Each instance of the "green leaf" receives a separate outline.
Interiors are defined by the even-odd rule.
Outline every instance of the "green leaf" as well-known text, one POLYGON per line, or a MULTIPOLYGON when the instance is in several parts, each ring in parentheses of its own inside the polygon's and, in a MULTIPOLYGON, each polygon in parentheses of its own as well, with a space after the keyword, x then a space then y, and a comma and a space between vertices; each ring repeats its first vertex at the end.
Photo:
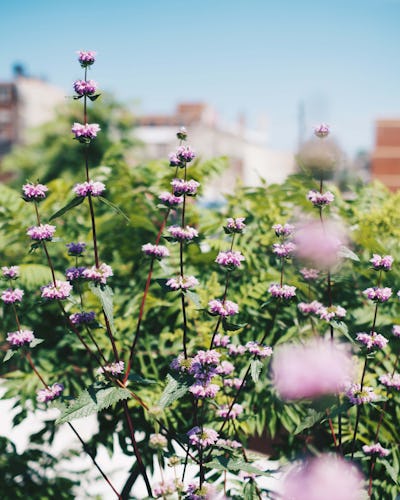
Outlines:
POLYGON ((98 99, 101 95, 102 94, 96 94, 94 95, 89 95, 88 97, 92 102, 98 99))
POLYGON ((189 297, 190 300, 194 303, 196 307, 200 308, 201 307, 200 298, 198 294, 190 290, 186 290, 185 294, 189 297))
POLYGON ((35 337, 32 341, 31 343, 30 341, 29 347, 32 348, 33 348, 40 344, 40 343, 44 342, 44 339, 36 338, 35 337))
POLYGON ((83 391, 67 408, 56 421, 56 424, 60 424, 72 421, 72 420, 85 417, 109 407, 119 401, 127 399, 131 396, 130 392, 126 389, 109 384, 97 382, 83 391))
POLYGON ((113 209, 116 213, 124 218, 129 223, 131 222, 130 218, 116 205, 107 199, 101 196, 97 196, 96 198, 101 202, 113 209))
POLYGON ((359 262, 360 260, 358 256, 348 248, 347 247, 342 245, 339 250, 338 255, 341 258, 345 258, 353 260, 359 262))
POLYGON ((296 435, 300 433, 306 429, 308 429, 312 427, 316 424, 320 422, 325 416, 325 413, 321 411, 321 412, 309 408, 307 416, 303 417, 302 421, 296 428, 294 432, 295 436, 296 435))
POLYGON ((50 221, 63 215, 68 211, 77 206, 83 203, 85 197, 78 196, 78 197, 73 198, 70 202, 50 217, 49 221, 50 221))
POLYGON ((193 383, 193 378, 188 376, 178 375, 173 375, 167 374, 167 384, 159 401, 158 405, 164 408, 172 404, 176 400, 184 396, 188 392, 189 388, 193 383))
POLYGON ((347 325, 342 321, 330 321, 330 325, 336 330, 337 330, 353 344, 355 344, 354 340, 349 333, 347 325))
POLYGON ((228 322, 224 317, 222 320, 222 325, 224 330, 227 331, 236 331, 247 326, 247 323, 245 323, 237 324, 228 322))
POLYGON ((144 385, 157 384, 157 381, 149 379, 142 378, 141 376, 132 372, 131 372, 128 377, 128 379, 138 385, 144 385))
POLYGON ((90 282, 89 287, 95 296, 96 296, 100 299, 104 312, 112 329, 114 328, 113 307, 113 293, 111 288, 107 286, 103 288, 94 284, 90 282))
POLYGON ((13 350, 11 349, 7 351, 3 359, 3 362, 5 362, 12 358, 14 355, 15 353, 16 355, 16 350, 13 350))
POLYGON ((397 484, 399 480, 398 475, 392 465, 387 460, 383 459, 384 460, 381 460, 382 465, 384 466, 387 472, 394 483, 397 484))
POLYGON ((250 366, 251 371, 250 372, 252 379, 255 383, 258 382, 260 373, 263 367, 263 363, 260 360, 256 359, 254 360, 252 360, 250 366))
POLYGON ((206 464, 206 467, 211 469, 224 470, 234 472, 241 471, 241 470, 246 472, 264 476, 270 476, 272 471, 263 471, 253 466, 249 463, 239 459, 230 458, 225 455, 215 456, 214 459, 206 464))

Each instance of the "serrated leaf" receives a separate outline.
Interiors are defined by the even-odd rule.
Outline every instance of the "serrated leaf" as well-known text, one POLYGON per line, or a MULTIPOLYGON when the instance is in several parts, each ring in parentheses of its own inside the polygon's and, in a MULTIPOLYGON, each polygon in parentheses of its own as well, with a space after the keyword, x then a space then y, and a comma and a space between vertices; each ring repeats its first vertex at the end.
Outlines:
POLYGON ((399 480, 398 475, 395 470, 392 466, 387 460, 383 459, 384 460, 381 460, 382 465, 384 466, 386 470, 393 482, 397 485, 399 480))
POLYGON ((184 396, 188 392, 189 388, 194 382, 192 377, 179 375, 173 376, 169 374, 167 376, 167 384, 159 401, 158 405, 164 408, 172 404, 176 400, 184 396))
POLYGON ((29 346, 30 348, 34 348, 35 347, 41 343, 45 341, 43 340, 45 339, 35 338, 30 342, 29 346))
POLYGON ((347 247, 342 245, 339 250, 338 255, 341 258, 345 258, 353 260, 359 262, 360 260, 358 256, 347 247))
POLYGON ((78 196, 78 197, 73 198, 70 202, 50 217, 49 221, 50 221, 63 215, 68 211, 77 206, 83 203, 85 197, 78 196))
POLYGON ((250 372, 252 379, 255 383, 258 382, 260 373, 263 367, 263 363, 259 360, 255 359, 256 360, 252 360, 250 366, 250 372))
POLYGON ((119 401, 127 399, 131 396, 130 392, 126 389, 103 383, 97 382, 83 391, 62 413, 56 421, 56 424, 60 424, 72 421, 72 420, 85 417, 98 412, 111 406, 119 401))
POLYGON ((7 351, 3 359, 3 362, 5 362, 12 358, 16 352, 16 351, 11 349, 7 351))
POLYGON ((124 218, 125 218, 126 221, 130 223, 131 221, 129 217, 116 205, 107 199, 101 196, 97 196, 96 198, 101 202, 106 205, 113 209, 116 213, 124 218))
POLYGON ((317 423, 318 423, 326 416, 324 412, 319 412, 315 410, 311 409, 308 409, 308 413, 307 416, 303 417, 302 421, 296 428, 294 432, 295 436, 296 435, 303 431, 312 427, 317 423))
POLYGON ((241 470, 246 472, 264 476, 270 476, 272 471, 263 471, 240 459, 236 459, 227 457, 224 455, 213 457, 213 460, 207 463, 206 467, 211 469, 224 470, 234 472, 240 471, 241 470))
POLYGON ((330 325, 336 330, 337 330, 353 344, 355 344, 354 340, 349 333, 347 325, 342 321, 330 321, 330 325))
POLYGON ((196 307, 200 308, 201 307, 200 298, 198 294, 190 290, 186 290, 185 294, 189 297, 190 300, 194 303, 196 307))
POLYGON ((96 295, 100 300, 104 311, 107 318, 111 328, 113 329, 114 325, 113 310, 113 293, 111 288, 107 286, 102 288, 90 282, 89 287, 95 296, 96 295))
POLYGON ((165 274, 170 275, 172 274, 172 269, 162 260, 158 260, 158 262, 161 268, 165 274))

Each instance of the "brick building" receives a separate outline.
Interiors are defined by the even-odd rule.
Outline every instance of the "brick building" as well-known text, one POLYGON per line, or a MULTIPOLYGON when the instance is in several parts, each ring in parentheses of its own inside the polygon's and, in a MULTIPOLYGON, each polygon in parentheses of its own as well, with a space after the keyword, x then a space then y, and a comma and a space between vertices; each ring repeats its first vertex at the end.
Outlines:
POLYGON ((376 121, 376 139, 374 151, 372 155, 371 178, 380 180, 384 184, 390 189, 394 191, 400 188, 400 119, 383 119, 376 121))

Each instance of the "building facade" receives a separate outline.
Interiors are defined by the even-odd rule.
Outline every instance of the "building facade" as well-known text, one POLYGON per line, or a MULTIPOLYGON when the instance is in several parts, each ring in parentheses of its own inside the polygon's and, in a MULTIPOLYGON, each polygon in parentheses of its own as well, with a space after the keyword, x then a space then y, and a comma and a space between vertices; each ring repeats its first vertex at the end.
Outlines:
POLYGON ((383 119, 376 121, 376 133, 375 148, 372 155, 371 178, 379 180, 393 191, 400 189, 400 119, 383 119))

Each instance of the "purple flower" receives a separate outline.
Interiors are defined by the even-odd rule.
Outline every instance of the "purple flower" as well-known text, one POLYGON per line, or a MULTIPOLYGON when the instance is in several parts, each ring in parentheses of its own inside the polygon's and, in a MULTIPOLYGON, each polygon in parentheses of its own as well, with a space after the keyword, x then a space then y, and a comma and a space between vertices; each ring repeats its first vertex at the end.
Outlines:
POLYGON ((400 339, 400 325, 394 325, 392 328, 392 333, 395 337, 399 337, 400 339))
POLYGON ((180 146, 175 153, 170 153, 169 158, 170 166, 178 166, 182 168, 188 163, 192 161, 196 156, 193 150, 188 146, 180 146))
POLYGON ((363 294, 369 299, 375 302, 380 302, 382 303, 388 301, 392 294, 392 292, 391 288, 386 287, 382 288, 376 287, 371 287, 363 291, 363 294))
POLYGON ((241 266, 241 262, 245 260, 245 257, 238 251, 220 251, 218 255, 215 260, 215 262, 229 270, 233 269, 241 266))
POLYGON ((305 315, 310 314, 318 314, 321 309, 323 306, 320 302, 316 301, 312 301, 311 303, 307 303, 301 302, 298 304, 298 308, 301 313, 305 315))
POLYGON ((230 405, 223 405, 218 409, 216 413, 218 417, 225 419, 227 418, 232 420, 237 418, 243 411, 243 406, 235 403, 232 407, 231 411, 229 411, 230 405))
POLYGON ((310 190, 307 195, 307 199, 311 201, 314 206, 318 208, 321 208, 328 205, 334 201, 334 196, 330 191, 326 191, 325 194, 315 190, 310 190))
POLYGON ((246 224, 244 223, 245 219, 244 217, 239 217, 241 218, 227 218, 226 225, 225 227, 224 225, 225 232, 229 234, 237 233, 241 234, 246 227, 246 224))
POLYGON ((395 372, 392 376, 392 374, 385 374, 380 376, 379 379, 380 382, 387 387, 392 388, 396 388, 394 389, 400 390, 400 374, 395 372))
POLYGON ((85 277, 83 273, 84 272, 86 268, 84 267, 73 267, 66 269, 65 274, 67 280, 71 282, 74 281, 81 279, 85 277))
POLYGON ((167 192, 163 192, 159 195, 159 199, 167 206, 170 207, 174 207, 182 203, 183 201, 183 197, 179 196, 175 196, 174 194, 167 192))
POLYGON ((19 274, 19 267, 17 266, 11 266, 9 267, 3 266, 1 269, 3 277, 9 279, 14 279, 18 278, 19 274))
POLYGON ((23 194, 23 199, 28 202, 35 201, 39 201, 43 200, 46 196, 46 193, 48 190, 47 186, 38 183, 36 184, 29 183, 22 186, 23 194))
POLYGON ((283 243, 277 243, 273 244, 273 253, 274 253, 280 257, 286 258, 290 257, 295 250, 296 249, 296 245, 294 243, 290 242, 285 242, 283 243))
POLYGON ((116 376, 123 373, 124 371, 124 364, 123 360, 118 362, 114 362, 99 368, 97 373, 101 374, 108 373, 114 376, 116 376))
POLYGON ((11 346, 16 347, 20 347, 27 344, 30 344, 34 339, 35 338, 33 332, 28 330, 18 330, 20 331, 13 332, 9 332, 7 335, 7 340, 11 346))
POLYGON ((268 290, 268 291, 273 297, 278 298, 282 298, 288 300, 296 296, 296 287, 294 286, 284 285, 280 286, 279 284, 271 284, 268 290))
POLYGON ((230 356, 232 356, 243 355, 247 350, 245 346, 241 345, 230 344, 226 347, 228 347, 228 352, 230 356))
POLYGON ((70 322, 74 325, 77 326, 83 324, 90 324, 94 322, 95 320, 95 312, 91 311, 92 312, 84 312, 71 314, 69 317, 70 322))
POLYGON ((56 383, 51 386, 37 391, 37 401, 46 403, 55 399, 61 395, 64 389, 63 385, 59 383, 56 383))
POLYGON ((71 130, 75 137, 73 138, 82 143, 88 143, 97 136, 97 134, 101 129, 99 125, 95 123, 93 124, 85 124, 85 125, 75 122, 71 130))
POLYGON ((196 229, 187 225, 184 229, 180 226, 176 225, 168 227, 168 231, 172 237, 179 241, 191 240, 196 237, 198 237, 198 233, 196 229))
POLYGON ((142 251, 147 255, 155 258, 159 260, 161 260, 161 259, 169 256, 169 251, 167 247, 160 245, 154 245, 150 243, 146 244, 142 246, 142 251))
POLYGON ((62 281, 56 280, 56 283, 51 283, 45 286, 41 287, 41 297, 45 299, 52 300, 62 300, 68 298, 72 289, 71 284, 67 281, 62 281))
POLYGON ((214 398, 219 390, 219 386, 215 384, 208 383, 204 384, 198 383, 194 383, 188 390, 192 393, 194 397, 198 399, 209 398, 214 398))
POLYGON ((97 89, 97 84, 95 81, 91 80, 85 81, 87 80, 78 80, 74 82, 73 87, 75 91, 79 96, 83 96, 85 95, 89 96, 94 95, 97 89))
POLYGON ((243 445, 239 442, 235 440, 223 439, 218 439, 216 443, 216 446, 222 447, 226 447, 235 449, 243 447, 241 446, 243 445))
POLYGON ((83 183, 79 183, 74 186, 73 191, 77 196, 85 197, 89 195, 95 196, 99 196, 105 191, 106 187, 103 182, 90 180, 83 183))
POLYGON ((338 306, 333 305, 328 307, 321 306, 317 313, 321 319, 325 320, 325 321, 329 322, 333 319, 338 318, 344 318, 347 312, 345 308, 338 306))
POLYGON ((216 367, 216 373, 219 375, 230 375, 235 369, 234 365, 228 361, 224 360, 216 367))
POLYGON ((177 278, 171 278, 167 280, 166 285, 168 287, 172 289, 173 290, 180 290, 178 289, 185 290, 195 287, 199 284, 198 280, 193 276, 180 276, 177 278))
POLYGON ((80 64, 83 68, 93 65, 95 61, 96 52, 94 51, 77 51, 78 56, 78 60, 80 64))
POLYGON ((330 132, 330 127, 326 123, 322 123, 314 127, 314 135, 320 138, 324 138, 328 136, 330 132))
POLYGON ((197 426, 190 429, 187 433, 190 444, 194 446, 198 446, 203 447, 212 446, 218 440, 219 434, 214 430, 206 427, 202 428, 197 426))
POLYGON ((89 268, 84 269, 82 273, 82 277, 91 281, 105 285, 107 282, 107 278, 113 276, 113 272, 111 267, 103 262, 99 267, 93 266, 89 268))
POLYGON ((305 267, 299 270, 305 280, 314 280, 318 279, 320 270, 309 268, 305 268, 305 267))
POLYGON ((216 334, 214 338, 214 346, 219 347, 226 347, 230 342, 230 337, 227 335, 221 336, 220 334, 216 334))
POLYGON ((171 183, 173 190, 173 194, 176 196, 186 195, 190 196, 194 196, 197 192, 197 190, 200 185, 200 183, 192 179, 188 181, 182 179, 176 178, 171 181, 171 183))
POLYGON ((272 355, 273 351, 271 347, 267 346, 260 345, 259 343, 254 341, 251 341, 246 343, 246 348, 249 353, 255 356, 257 356, 261 358, 269 357, 272 355))
POLYGON ((390 454, 390 450, 382 447, 382 445, 378 442, 374 444, 369 446, 365 444, 362 448, 363 452, 367 455, 376 455, 380 457, 385 457, 389 455, 390 454))
POLYGON ((41 224, 38 226, 34 226, 30 227, 27 231, 27 235, 33 240, 38 241, 51 241, 54 234, 56 230, 56 227, 52 225, 48 224, 41 224))
POLYGON ((283 225, 279 224, 272 225, 272 230, 273 228, 277 237, 282 237, 280 236, 286 237, 292 234, 295 228, 293 225, 287 223, 283 225))
POLYGON ((68 255, 73 256, 81 256, 85 250, 86 248, 86 244, 81 242, 76 242, 78 243, 70 243, 65 246, 68 248, 68 255))
POLYGON ((228 300, 222 301, 218 299, 215 299, 208 302, 211 314, 219 315, 225 317, 237 314, 239 311, 238 304, 228 300))
POLYGON ((377 399, 377 395, 374 392, 373 388, 368 386, 363 386, 363 389, 358 383, 354 383, 347 387, 345 394, 346 394, 352 404, 359 405, 365 404, 373 401, 377 399))
POLYGON ((381 270, 388 271, 390 270, 394 260, 392 256, 388 255, 383 256, 383 257, 377 254, 373 254, 373 256, 370 260, 369 262, 371 262, 375 270, 381 270))
POLYGON ((21 302, 24 294, 23 290, 17 288, 13 289, 12 288, 8 288, 8 289, 2 292, 1 299, 7 304, 12 304, 17 302, 21 302))
POLYGON ((363 344, 369 350, 374 348, 381 349, 385 348, 388 342, 388 339, 382 335, 375 332, 371 332, 368 334, 364 332, 359 332, 361 333, 357 333, 356 340, 363 344))
POLYGON ((231 387, 237 390, 238 390, 246 385, 242 378, 234 378, 232 379, 224 379, 223 383, 224 387, 231 387))

